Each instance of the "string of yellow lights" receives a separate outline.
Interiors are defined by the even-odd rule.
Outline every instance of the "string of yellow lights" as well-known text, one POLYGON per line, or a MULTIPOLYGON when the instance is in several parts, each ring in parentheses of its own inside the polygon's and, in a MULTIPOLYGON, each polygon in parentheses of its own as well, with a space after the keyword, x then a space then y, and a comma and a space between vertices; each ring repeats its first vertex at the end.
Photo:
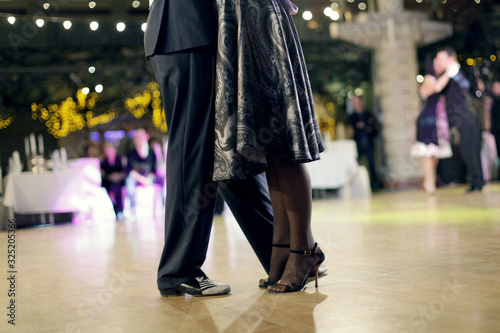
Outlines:
POLYGON ((105 18, 95 19, 72 17, 67 17, 53 16, 42 13, 39 15, 27 15, 3 13, 0 12, 0 17, 5 18, 9 24, 14 26, 19 22, 23 27, 31 29, 35 27, 43 28, 47 22, 60 23, 65 30, 69 30, 73 27, 73 23, 85 23, 89 25, 90 30, 94 31, 98 30, 100 26, 99 23, 115 23, 116 30, 119 32, 123 32, 127 28, 127 24, 140 24, 140 29, 144 32, 147 26, 146 22, 142 22, 138 20, 130 20, 124 21, 111 18, 105 18))
MULTIPOLYGON (((84 89, 79 89, 76 94, 76 100, 70 97, 58 104, 49 104, 46 108, 43 104, 32 103, 31 106, 32 119, 45 123, 48 133, 57 138, 65 137, 69 134, 76 131, 81 130, 85 127, 91 128, 108 123, 118 117, 118 112, 112 109, 108 110, 102 114, 96 115, 94 111, 98 100, 98 93, 94 92, 90 93, 85 93, 84 89)), ((125 101, 124 106, 136 119, 140 119, 149 112, 152 111, 152 121, 154 126, 164 133, 167 133, 167 126, 163 108, 161 106, 161 96, 158 84, 152 81, 143 92, 136 94, 133 98, 129 98, 125 101)), ((9 126, 12 121, 12 116, 6 120, 0 119, 0 129, 9 126)))
POLYGON ((0 130, 8 127, 13 121, 13 117, 11 116, 4 119, 1 116, 0 119, 0 130))

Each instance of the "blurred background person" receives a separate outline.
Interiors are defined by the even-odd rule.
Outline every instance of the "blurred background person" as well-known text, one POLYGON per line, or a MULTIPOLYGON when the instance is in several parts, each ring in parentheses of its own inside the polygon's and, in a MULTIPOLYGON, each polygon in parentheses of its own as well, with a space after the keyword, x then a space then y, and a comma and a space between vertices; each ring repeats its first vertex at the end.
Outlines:
POLYGON ((100 144, 96 143, 93 141, 89 139, 86 145, 84 150, 85 152, 85 157, 90 157, 102 159, 102 152, 100 144))
POLYGON ((165 192, 166 182, 166 150, 162 146, 160 141, 155 137, 151 137, 148 142, 150 151, 154 153, 156 160, 156 167, 154 183, 155 187, 154 204, 154 214, 157 210, 156 207, 156 203, 161 199, 162 206, 164 204, 166 191, 165 192))
MULTIPOLYGON (((500 80, 495 79, 492 85, 492 99, 490 112, 491 118, 491 132, 495 138, 497 157, 500 158, 500 80)), ((500 170, 498 170, 497 175, 497 179, 500 180, 500 170)))
POLYGON ((164 153, 164 150, 162 146, 160 141, 155 137, 151 137, 148 142, 149 150, 155 155, 156 161, 155 184, 163 186, 166 176, 166 157, 164 153))
POLYGON ((453 156, 449 140, 449 133, 448 120, 446 115, 444 98, 439 94, 448 83, 450 77, 445 73, 438 77, 436 72, 441 71, 436 69, 438 63, 432 56, 428 56, 426 60, 426 74, 423 82, 420 88, 420 94, 423 100, 423 107, 418 117, 416 126, 417 130, 416 137, 416 141, 412 147, 411 154, 414 157, 421 157, 424 174, 423 189, 430 194, 434 194, 436 189, 436 172, 439 159, 453 156))
POLYGON ((377 137, 380 130, 380 124, 372 113, 364 108, 363 98, 355 95, 352 99, 352 103, 354 112, 348 117, 348 123, 350 126, 350 137, 356 141, 358 156, 358 161, 360 161, 364 155, 368 161, 371 186, 372 190, 376 190, 382 187, 378 180, 375 165, 375 148, 374 139, 377 137))
POLYGON ((125 181, 128 195, 130 202, 131 210, 134 211, 136 206, 135 195, 137 185, 140 184, 144 186, 148 186, 154 183, 156 176, 156 157, 154 152, 150 150, 148 142, 149 138, 148 135, 144 129, 137 129, 133 140, 134 148, 127 156, 127 176, 125 181))
POLYGON ((121 220, 123 217, 123 202, 122 189, 125 184, 124 180, 126 175, 125 170, 122 164, 122 160, 121 156, 117 154, 117 150, 112 143, 106 143, 104 146, 104 158, 102 159, 100 164, 102 180, 102 185, 107 191, 113 204, 114 209, 117 219, 121 220))
POLYGON ((473 107, 476 111, 478 118, 482 120, 482 138, 481 161, 483 174, 483 178, 486 183, 491 181, 492 175, 494 169, 497 153, 496 149, 495 138, 492 132, 491 124, 492 92, 486 86, 481 78, 476 78, 476 98, 471 99, 473 107))
POLYGON ((125 133, 124 137, 120 140, 120 143, 118 149, 118 154, 121 156, 127 157, 130 152, 134 149, 134 144, 133 140, 130 136, 130 134, 133 128, 132 124, 129 122, 124 122, 120 125, 122 129, 125 133))

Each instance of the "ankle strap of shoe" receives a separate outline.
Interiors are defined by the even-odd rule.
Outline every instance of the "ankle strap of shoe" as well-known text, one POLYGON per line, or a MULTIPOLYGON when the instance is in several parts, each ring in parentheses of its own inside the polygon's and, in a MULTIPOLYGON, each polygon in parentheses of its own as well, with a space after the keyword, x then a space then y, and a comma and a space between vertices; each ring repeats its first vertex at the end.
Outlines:
POLYGON ((317 244, 316 242, 312 250, 308 251, 309 250, 304 251, 290 250, 291 253, 302 254, 308 256, 313 255, 315 252, 316 246, 317 248, 317 244))

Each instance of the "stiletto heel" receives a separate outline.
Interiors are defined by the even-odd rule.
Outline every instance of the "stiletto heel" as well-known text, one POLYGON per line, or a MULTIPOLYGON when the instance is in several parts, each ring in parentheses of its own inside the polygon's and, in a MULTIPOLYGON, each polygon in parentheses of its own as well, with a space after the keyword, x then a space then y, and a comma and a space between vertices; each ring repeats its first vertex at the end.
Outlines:
MULTIPOLYGON (((279 281, 277 280, 270 279, 270 277, 266 278, 268 279, 261 279, 259 282, 259 288, 266 288, 269 286, 276 284, 279 281)), ((272 244, 273 247, 280 248, 290 248, 290 244, 272 244)))
POLYGON ((319 248, 319 252, 316 251, 318 244, 316 243, 311 251, 302 251, 290 250, 291 253, 301 254, 307 256, 313 256, 318 257, 318 261, 311 268, 306 275, 305 278, 301 284, 294 284, 286 280, 280 280, 274 284, 279 285, 286 287, 284 291, 279 291, 269 290, 268 293, 277 293, 294 292, 302 290, 304 287, 310 274, 314 271, 315 281, 315 287, 318 288, 318 273, 320 265, 325 261, 325 255, 319 248))
POLYGON ((319 266, 318 264, 315 268, 315 288, 318 288, 318 276, 319 266))

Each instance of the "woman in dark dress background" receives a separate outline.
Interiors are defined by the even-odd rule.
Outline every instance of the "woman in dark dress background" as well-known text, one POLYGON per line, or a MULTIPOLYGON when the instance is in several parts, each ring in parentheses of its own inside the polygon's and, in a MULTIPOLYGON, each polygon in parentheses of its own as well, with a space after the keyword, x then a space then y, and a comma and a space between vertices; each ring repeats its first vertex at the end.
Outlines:
POLYGON ((449 81, 449 77, 446 72, 438 78, 436 72, 436 67, 438 65, 433 57, 427 57, 426 62, 426 75, 420 89, 420 93, 423 100, 423 107, 417 119, 417 130, 416 141, 412 147, 411 155, 415 157, 421 157, 423 166, 424 175, 423 188, 430 194, 434 194, 436 187, 436 171, 438 162, 440 158, 452 157, 451 147, 449 141, 449 131, 444 99, 440 93, 449 81))

